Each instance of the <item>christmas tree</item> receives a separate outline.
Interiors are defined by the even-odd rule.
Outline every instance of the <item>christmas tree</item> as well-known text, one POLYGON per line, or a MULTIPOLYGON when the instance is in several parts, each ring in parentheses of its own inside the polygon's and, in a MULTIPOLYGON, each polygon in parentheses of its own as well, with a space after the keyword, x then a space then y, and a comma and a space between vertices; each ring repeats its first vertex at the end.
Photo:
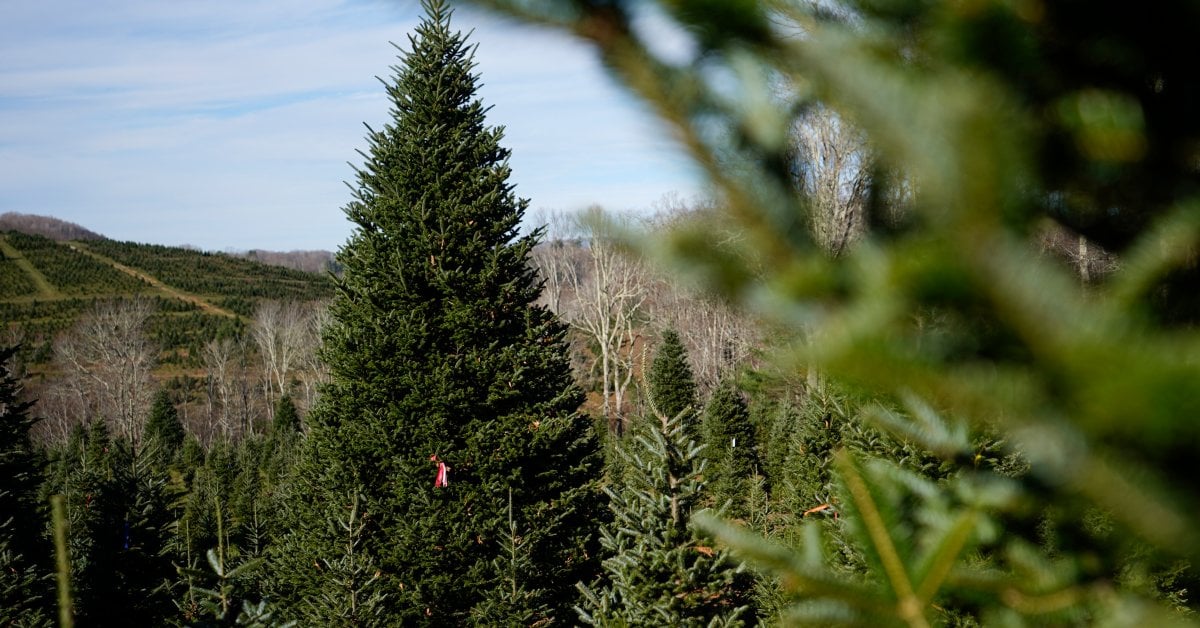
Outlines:
POLYGON ((684 426, 689 435, 699 443, 700 439, 699 429, 694 419, 697 407, 697 388, 692 370, 688 362, 688 355, 676 330, 668 329, 664 331, 647 376, 647 382, 651 397, 656 408, 665 415, 673 417, 684 412, 684 426))
POLYGON ((604 561, 605 579, 591 586, 579 585, 584 600, 577 610, 583 623, 598 626, 738 626, 748 621, 749 576, 689 525, 693 514, 701 508, 705 463, 700 446, 686 436, 681 413, 669 418, 663 415, 643 420, 631 442, 618 446, 618 452, 627 466, 639 472, 607 490, 615 521, 602 530, 602 544, 608 556, 604 561))
POLYGON ((542 287, 527 260, 540 232, 518 238, 518 226, 528 202, 515 196, 500 129, 486 126, 484 105, 477 99, 472 46, 450 27, 450 13, 441 1, 424 2, 427 16, 414 32, 387 88, 393 106, 391 123, 370 133, 353 200, 344 210, 356 228, 336 259, 345 269, 331 310, 333 322, 324 332, 324 355, 333 377, 319 404, 306 418, 307 431, 290 489, 288 532, 275 553, 276 590, 286 601, 286 612, 309 623, 379 621, 391 625, 464 623, 495 587, 511 586, 511 574, 501 569, 511 489, 512 517, 526 533, 521 546, 530 559, 523 588, 531 593, 530 605, 547 609, 546 616, 567 616, 574 593, 570 585, 595 573, 590 534, 602 502, 595 484, 602 459, 589 422, 576 412, 584 396, 572 382, 562 324, 535 302, 542 287), (356 512, 355 569, 379 571, 373 586, 386 593, 367 617, 325 617, 311 601, 332 590, 328 565, 345 555, 346 535, 337 524, 356 512))
POLYGON ((759 465, 754 428, 747 405, 731 379, 725 379, 717 388, 705 409, 703 423, 705 454, 710 462, 710 485, 718 503, 730 502, 729 516, 739 517, 745 514, 744 500, 753 477, 757 474, 759 465))

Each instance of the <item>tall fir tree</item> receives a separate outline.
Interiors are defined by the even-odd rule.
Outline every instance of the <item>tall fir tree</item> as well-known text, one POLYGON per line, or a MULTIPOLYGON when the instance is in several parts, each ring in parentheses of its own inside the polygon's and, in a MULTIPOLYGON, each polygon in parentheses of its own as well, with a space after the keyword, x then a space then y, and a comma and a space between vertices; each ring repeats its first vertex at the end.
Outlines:
POLYGON ((703 420, 704 441, 706 445, 705 453, 710 463, 710 481, 712 493, 719 503, 730 502, 728 515, 740 518, 746 514, 744 499, 759 468, 758 454, 754 428, 747 405, 732 379, 727 378, 718 385, 705 409, 703 420))
POLYGON ((186 434, 176 408, 172 402, 169 393, 164 389, 160 389, 156 394, 143 430, 142 445, 142 452, 151 457, 156 467, 164 469, 175 461, 182 447, 186 434))
POLYGON ((663 333, 646 379, 652 402, 657 411, 667 416, 672 417, 683 414, 683 423, 687 434, 699 443, 701 439, 697 417, 697 388, 693 372, 688 361, 688 355, 677 331, 669 327, 663 333))
POLYGON ((575 581, 590 578, 597 570, 592 529, 604 510, 596 484, 602 460, 590 423, 577 412, 584 396, 571 379, 563 324, 535 302, 542 286, 527 259, 541 233, 518 237, 518 227, 528 202, 514 196, 501 130, 485 125, 485 108, 477 98, 472 45, 450 27, 450 12, 441 0, 430 0, 387 89, 393 107, 391 123, 370 133, 353 200, 345 209, 355 231, 336 257, 344 269, 331 310, 333 322, 325 331, 323 353, 333 375, 317 407, 306 417, 307 429, 290 488, 288 533, 274 551, 275 592, 285 600, 285 612, 307 623, 356 622, 396 625, 451 625, 469 622, 473 608, 492 598, 511 578, 501 567, 510 491, 514 518, 528 531, 524 542, 531 564, 524 587, 531 592, 530 606, 547 608, 546 616, 569 617, 575 581), (336 524, 357 511, 356 570, 377 569, 381 578, 371 585, 384 592, 370 617, 326 617, 312 601, 335 591, 327 565, 345 554, 345 536, 336 524), (434 487, 438 460, 449 466, 449 485, 434 487))

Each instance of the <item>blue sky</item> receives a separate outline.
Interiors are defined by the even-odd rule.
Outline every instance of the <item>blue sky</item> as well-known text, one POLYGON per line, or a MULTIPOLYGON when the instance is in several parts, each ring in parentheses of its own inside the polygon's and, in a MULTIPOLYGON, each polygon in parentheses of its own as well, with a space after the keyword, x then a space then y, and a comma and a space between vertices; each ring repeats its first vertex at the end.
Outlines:
MULTIPOLYGON (((389 41, 404 45, 421 12, 416 0, 112 0, 8 0, 0 3, 0 210, 54 215, 118 239, 212 249, 336 249, 351 232, 340 208, 351 198, 343 182, 352 180, 367 123, 377 127, 388 119, 388 101, 376 76, 389 77, 397 54, 389 41)), ((505 126, 517 193, 531 200, 531 209, 574 209, 596 203, 615 210, 644 210, 670 192, 688 197, 698 193, 697 177, 667 131, 608 79, 591 49, 564 36, 504 21, 468 8, 458 8, 453 23, 477 44, 482 100, 492 107, 488 123, 505 126)))

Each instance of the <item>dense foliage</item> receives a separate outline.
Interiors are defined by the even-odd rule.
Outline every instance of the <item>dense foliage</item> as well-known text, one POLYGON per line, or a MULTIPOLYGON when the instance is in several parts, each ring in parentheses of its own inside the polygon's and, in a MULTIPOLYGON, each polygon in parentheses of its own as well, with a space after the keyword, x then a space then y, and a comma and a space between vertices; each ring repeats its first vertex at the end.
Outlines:
POLYGON ((35 449, 29 432, 36 420, 29 414, 32 403, 21 399, 21 383, 11 369, 16 347, 0 347, 0 623, 7 625, 49 625, 52 596, 48 594, 49 557, 48 546, 39 532, 46 509, 40 505, 39 494, 43 467, 40 453, 35 449))
POLYGON ((569 30, 593 43, 614 75, 664 118, 718 190, 720 212, 644 249, 780 329, 778 362, 791 381, 832 379, 875 394, 849 413, 856 423, 873 423, 939 454, 949 466, 932 478, 906 470, 904 446, 833 454, 834 501, 845 520, 843 538, 859 568, 841 573, 825 559, 817 526, 792 550, 722 527, 722 536, 776 571, 793 606, 785 616, 796 623, 924 626, 932 622, 1161 624, 1171 619, 1156 597, 1179 603, 1175 565, 1199 558, 1196 494, 1188 466, 1196 454, 1197 336, 1187 324, 1197 313, 1196 117, 1191 113, 1200 85, 1177 50, 1194 39, 1200 5, 1185 1, 1136 12, 1116 1, 1040 3, 806 2, 659 2, 656 9, 692 46, 668 59, 641 22, 647 3, 581 0, 569 3, 492 0, 480 3, 569 30), (867 226, 860 242, 832 254, 814 239, 819 207, 799 183, 823 163, 796 149, 795 142, 824 111, 861 132, 868 144, 852 159, 868 173, 859 217, 867 226), (1070 229, 1081 252, 1099 246, 1121 255, 1121 265, 1099 283, 1039 254, 1042 229, 1070 229), (1026 464, 1015 476, 978 461, 987 457, 960 418, 982 434, 997 430, 1026 464), (712 233, 732 231, 713 251, 712 233), (894 411, 903 397, 911 398, 905 413, 894 411))
POLYGON ((570 616, 575 582, 595 572, 592 523, 599 513, 599 448, 588 420, 576 412, 584 396, 571 380, 563 327, 547 309, 534 305, 541 288, 527 260, 537 236, 516 236, 527 202, 514 196, 500 130, 485 125, 485 108, 477 98, 471 45, 450 27, 450 12, 441 1, 431 1, 387 87, 394 119, 370 134, 353 201, 344 209, 356 228, 337 258, 344 267, 324 338, 324 355, 333 377, 306 423, 308 429, 289 490, 299 497, 289 501, 288 533, 275 550, 272 564, 285 614, 306 624, 382 623, 388 625, 508 624, 529 613, 538 622, 570 616), (517 533, 525 561, 517 574, 501 557, 512 553, 517 533))

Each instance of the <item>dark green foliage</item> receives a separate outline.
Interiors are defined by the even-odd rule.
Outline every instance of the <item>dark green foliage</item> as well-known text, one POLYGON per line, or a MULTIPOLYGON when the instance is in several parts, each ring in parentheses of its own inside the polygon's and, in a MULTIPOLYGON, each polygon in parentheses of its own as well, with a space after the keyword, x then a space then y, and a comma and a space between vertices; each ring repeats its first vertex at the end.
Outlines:
POLYGON ((747 405, 732 379, 727 378, 720 383, 705 408, 703 420, 703 431, 706 457, 710 463, 708 474, 710 489, 718 504, 730 502, 728 516, 741 517, 746 514, 745 498, 753 478, 761 468, 754 428, 747 405))
POLYGON ((149 415, 143 428, 142 443, 143 452, 152 457, 158 469, 164 469, 175 461, 182 448, 185 436, 185 432, 176 408, 168 391, 164 388, 156 393, 149 415))
POLYGON ((7 627, 48 627, 54 625, 51 621, 53 604, 53 583, 48 572, 29 558, 15 549, 10 537, 10 526, 0 521, 0 625, 7 627))
POLYGON ((529 607, 544 607, 551 616, 567 617, 574 594, 569 585, 595 572, 590 525, 602 511, 594 483, 602 460, 588 420, 576 413, 583 396, 571 381, 562 324, 535 303, 540 286, 527 261, 537 236, 516 237, 526 202, 514 195, 500 130, 486 127, 484 106, 476 99, 471 47, 449 27, 449 12, 441 2, 432 2, 386 88, 393 104, 393 121, 370 133, 353 200, 345 209, 356 230, 336 258, 345 268, 331 311, 335 323, 325 330, 324 353, 334 378, 305 422, 308 428, 288 500, 288 533, 274 551, 274 588, 286 598, 288 615, 321 625, 335 620, 310 604, 333 584, 321 561, 334 561, 345 554, 345 539, 330 523, 343 520, 355 494, 363 523, 360 559, 380 570, 383 624, 460 625, 506 581, 495 560, 503 554, 508 507, 503 498, 511 488, 513 516, 528 531, 525 541, 532 565, 526 587, 534 594, 529 607), (434 489, 435 455, 451 466, 449 487, 434 489))
POLYGON ((682 413, 668 419, 663 415, 643 419, 629 442, 618 445, 618 453, 634 472, 623 482, 606 488, 615 521, 601 529, 601 543, 606 553, 604 578, 590 586, 579 584, 584 599, 577 609, 582 622, 597 626, 736 626, 752 619, 747 607, 749 578, 722 550, 714 549, 712 541, 692 529, 689 521, 703 503, 705 464, 700 447, 686 435, 682 413))
POLYGON ((307 607, 303 614, 312 621, 319 621, 324 625, 353 626, 385 625, 385 600, 387 596, 382 585, 380 571, 371 555, 363 551, 362 543, 369 520, 359 511, 360 497, 355 496, 349 500, 347 514, 330 522, 330 532, 341 541, 340 551, 329 557, 322 557, 317 568, 322 572, 325 585, 316 595, 304 601, 307 607))
POLYGON ((185 436, 180 453, 180 459, 181 473, 189 482, 197 469, 204 464, 205 458, 205 452, 202 445, 194 435, 189 434, 185 436))
MULTIPOLYGON (((184 442, 179 476, 184 486, 176 527, 176 551, 186 584, 178 604, 187 621, 208 625, 214 622, 232 625, 260 606, 249 601, 265 600, 263 561, 269 546, 281 533, 279 518, 285 496, 280 492, 281 478, 290 469, 296 436, 280 438, 250 435, 235 444, 219 440, 206 453, 190 435, 184 442), (208 560, 210 569, 204 566, 205 554, 215 552, 208 560)), ((275 613, 274 604, 265 604, 259 611, 275 613)))
POLYGON ((236 498, 234 492, 235 482, 239 475, 239 465, 238 448, 229 442, 219 441, 211 446, 207 452, 202 452, 203 462, 195 468, 191 476, 183 509, 177 527, 185 554, 196 560, 209 548, 232 546, 236 547, 240 544, 242 528, 231 520, 234 513, 229 503, 236 498))
POLYGON ((686 351, 676 330, 667 328, 663 333, 646 378, 651 402, 658 412, 671 417, 684 413, 684 426, 689 436, 700 442, 700 431, 698 423, 695 419, 698 413, 697 389, 686 351))
POLYGON ((535 625, 550 613, 543 600, 539 600, 537 591, 530 590, 526 583, 533 581, 535 575, 532 571, 534 567, 526 532, 521 529, 513 517, 512 500, 510 494, 507 526, 501 533, 502 552, 493 562, 493 571, 500 575, 498 585, 489 589, 484 600, 473 608, 471 620, 474 625, 515 625, 530 626, 535 625))
POLYGON ((104 424, 96 420, 88 429, 77 429, 65 447, 57 452, 48 492, 65 494, 69 524, 69 543, 76 617, 81 624, 102 626, 151 625, 170 615, 172 607, 170 587, 176 573, 169 552, 169 533, 172 520, 163 476, 154 470, 146 457, 134 456, 130 443, 111 438, 104 424))
POLYGON ((234 565, 227 563, 220 550, 210 550, 205 555, 208 571, 190 568, 179 570, 188 581, 188 593, 185 603, 181 604, 186 625, 195 628, 213 628, 221 626, 245 626, 253 628, 290 628, 295 622, 282 622, 277 619, 275 610, 265 600, 254 603, 239 594, 239 589, 244 587, 244 582, 259 576, 256 572, 262 562, 259 558, 234 565), (199 581, 210 581, 205 587, 199 581))
POLYGON ((283 395, 276 403, 270 433, 273 438, 280 439, 298 434, 301 428, 300 419, 295 404, 288 395, 283 395))
POLYGON ((29 432, 37 420, 29 414, 33 403, 21 399, 22 386, 9 366, 17 351, 17 347, 0 347, 0 625, 41 625, 47 623, 52 602, 49 579, 49 547, 40 534, 44 528, 45 509, 40 506, 39 491, 45 462, 32 445, 29 432))

